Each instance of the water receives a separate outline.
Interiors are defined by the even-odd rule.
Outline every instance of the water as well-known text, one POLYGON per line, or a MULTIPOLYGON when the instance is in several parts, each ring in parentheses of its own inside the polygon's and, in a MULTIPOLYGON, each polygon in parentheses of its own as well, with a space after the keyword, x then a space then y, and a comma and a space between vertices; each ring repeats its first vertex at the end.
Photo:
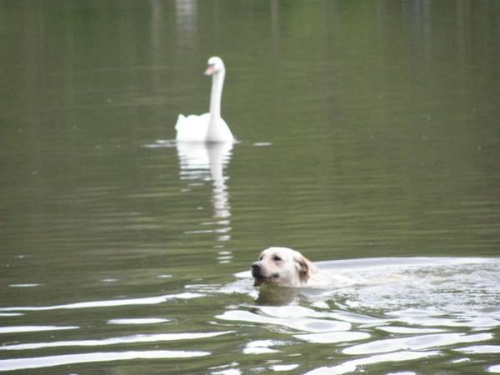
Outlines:
POLYGON ((22 374, 102 374, 106 373, 245 374, 251 373, 340 374, 364 371, 371 374, 454 374, 499 373, 500 207, 498 198, 500 149, 498 90, 500 86, 499 3, 494 1, 308 2, 186 1, 140 1, 0 2, 2 65, 0 163, 0 372, 22 374), (247 270, 263 248, 274 245, 295 247, 328 271, 341 273, 356 281, 352 286, 322 290, 255 289, 247 270), (216 54, 224 58, 228 70, 223 99, 223 115, 240 142, 232 147, 182 147, 173 142, 177 114, 202 113, 208 109, 209 82, 202 74, 207 57, 216 54))

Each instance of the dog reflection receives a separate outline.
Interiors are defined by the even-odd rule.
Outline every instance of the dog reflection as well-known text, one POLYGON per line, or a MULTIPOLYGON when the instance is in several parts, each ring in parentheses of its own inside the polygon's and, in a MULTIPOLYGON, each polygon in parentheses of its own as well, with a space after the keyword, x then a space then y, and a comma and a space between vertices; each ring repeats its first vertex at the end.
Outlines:
POLYGON ((265 285, 260 288, 258 297, 255 302, 260 305, 275 306, 281 306, 290 304, 294 302, 298 298, 300 293, 300 289, 296 288, 285 287, 274 285, 265 285))

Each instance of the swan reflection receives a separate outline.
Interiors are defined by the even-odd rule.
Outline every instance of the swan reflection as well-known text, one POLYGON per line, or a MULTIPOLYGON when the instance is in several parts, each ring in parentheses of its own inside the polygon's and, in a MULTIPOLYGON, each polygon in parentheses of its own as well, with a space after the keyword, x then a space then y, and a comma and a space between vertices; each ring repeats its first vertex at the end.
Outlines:
POLYGON ((224 169, 229 163, 232 153, 233 144, 229 142, 221 143, 201 143, 177 142, 177 148, 180 164, 180 176, 182 180, 207 181, 212 181, 213 188, 212 193, 213 215, 219 228, 214 231, 219 234, 218 241, 226 241, 230 239, 230 207, 228 189, 226 183, 227 177, 224 176, 224 169))

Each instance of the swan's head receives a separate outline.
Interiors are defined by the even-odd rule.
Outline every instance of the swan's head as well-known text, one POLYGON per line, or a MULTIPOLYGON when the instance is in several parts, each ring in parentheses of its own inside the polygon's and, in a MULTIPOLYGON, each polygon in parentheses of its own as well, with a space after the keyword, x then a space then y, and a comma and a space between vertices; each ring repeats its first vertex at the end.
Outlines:
POLYGON ((208 76, 215 74, 216 74, 225 70, 224 64, 221 58, 217 57, 211 57, 208 61, 207 65, 208 65, 206 70, 204 74, 208 76))

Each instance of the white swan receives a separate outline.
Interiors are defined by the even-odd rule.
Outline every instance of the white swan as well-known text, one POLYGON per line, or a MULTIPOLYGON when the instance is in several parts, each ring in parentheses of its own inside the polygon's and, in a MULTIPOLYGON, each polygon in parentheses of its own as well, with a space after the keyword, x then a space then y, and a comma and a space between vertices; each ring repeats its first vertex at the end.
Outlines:
POLYGON ((182 142, 205 142, 209 143, 226 142, 234 142, 235 140, 227 124, 221 117, 221 101, 223 86, 225 75, 225 67, 221 58, 217 57, 211 57, 208 61, 208 66, 204 74, 212 77, 212 84, 210 102, 210 112, 202 115, 193 115, 185 116, 180 113, 175 127, 177 132, 176 140, 182 142))

